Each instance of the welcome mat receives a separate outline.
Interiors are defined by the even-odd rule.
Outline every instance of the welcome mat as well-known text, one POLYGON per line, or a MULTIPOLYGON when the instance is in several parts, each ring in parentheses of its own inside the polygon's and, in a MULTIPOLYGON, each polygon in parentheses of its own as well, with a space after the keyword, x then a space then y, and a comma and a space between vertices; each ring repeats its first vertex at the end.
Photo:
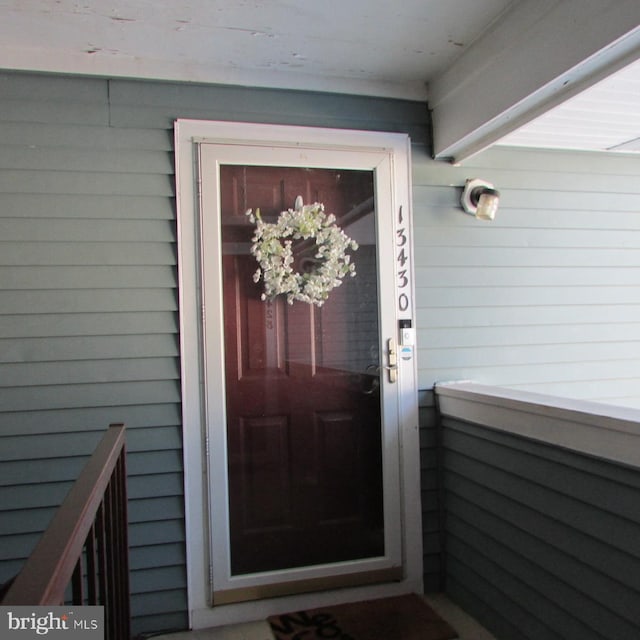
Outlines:
POLYGON ((326 607, 269 617, 268 620, 276 640, 448 640, 459 637, 454 629, 426 604, 423 598, 415 594, 326 607))

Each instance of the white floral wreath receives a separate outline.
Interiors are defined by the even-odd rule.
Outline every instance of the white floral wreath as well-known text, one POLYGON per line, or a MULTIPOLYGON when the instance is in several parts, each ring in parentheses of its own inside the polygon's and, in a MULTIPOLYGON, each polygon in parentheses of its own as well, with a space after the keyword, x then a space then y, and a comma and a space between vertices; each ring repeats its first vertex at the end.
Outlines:
POLYGON ((262 276, 264 284, 263 300, 285 293, 289 305, 297 300, 320 306, 326 301, 331 290, 340 285, 345 275, 356 276, 355 267, 346 249, 358 250, 358 244, 346 235, 335 223, 336 219, 333 214, 325 214, 322 202, 304 206, 300 195, 296 200, 295 209, 281 212, 276 223, 267 223, 262 220, 259 209, 253 214, 251 208, 245 213, 256 227, 252 242, 251 252, 260 265, 252 279, 257 283, 262 276), (295 272, 291 266, 294 261, 292 241, 315 239, 316 251, 312 265, 308 272, 295 272))

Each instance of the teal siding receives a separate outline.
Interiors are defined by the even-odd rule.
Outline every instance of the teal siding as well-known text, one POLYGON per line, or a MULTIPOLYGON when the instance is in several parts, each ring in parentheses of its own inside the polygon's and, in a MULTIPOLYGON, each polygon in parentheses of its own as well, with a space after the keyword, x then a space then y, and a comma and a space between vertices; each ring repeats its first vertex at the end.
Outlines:
MULTIPOLYGON (((182 628, 187 624, 184 515, 182 477, 176 211, 173 159, 173 125, 176 118, 214 119, 405 132, 412 137, 419 387, 428 391, 436 380, 464 378, 575 397, 585 397, 638 406, 640 347, 640 215, 636 207, 640 168, 636 157, 494 149, 457 168, 429 159, 426 106, 417 102, 263 89, 0 73, 0 467, 0 582, 13 574, 26 557, 108 423, 121 420, 128 425, 129 473, 134 631, 182 628), (458 209, 459 192, 466 176, 491 179, 503 192, 502 206, 494 224, 477 223, 458 209)), ((430 391, 421 392, 421 417, 425 583, 430 590, 439 586, 442 545, 438 508, 437 440, 430 391)))
POLYGON ((554 151, 540 151, 495 147, 456 167, 432 161, 426 154, 413 150, 413 175, 420 388, 430 388, 435 382, 462 379, 567 397, 640 407, 640 211, 636 205, 640 194, 640 160, 638 156, 554 151), (487 224, 463 213, 458 204, 462 185, 469 177, 482 177, 494 183, 501 192, 501 205, 495 221, 487 224))
POLYGON ((295 125, 387 131, 408 133, 412 139, 424 143, 427 139, 427 112, 425 103, 322 93, 313 93, 227 86, 202 86, 162 83, 144 83, 122 80, 110 82, 111 109, 110 114, 112 126, 172 129, 175 118, 203 119, 295 125))
POLYGON ((444 501, 446 508, 446 585, 448 594, 503 640, 574 640, 636 639, 640 631, 640 619, 637 606, 640 595, 640 511, 637 498, 640 482, 638 470, 510 435, 447 416, 443 417, 444 501))
POLYGON ((223 119, 407 132, 424 144, 427 130, 424 103, 243 88, 59 77, 27 74, 0 74, 0 448, 0 583, 17 572, 108 424, 115 421, 127 423, 132 599, 135 632, 187 627, 187 614, 180 397, 173 125, 176 118, 223 119))
POLYGON ((421 497, 422 505, 423 576, 425 593, 432 593, 442 591, 444 586, 443 575, 444 568, 443 563, 444 546, 442 535, 442 520, 443 512, 440 448, 440 435, 434 393, 430 390, 420 392, 419 399, 421 497))
POLYGON ((137 602, 151 553, 160 569, 184 572, 184 526, 182 478, 175 221, 172 180, 172 132, 144 127, 121 130, 109 125, 109 87, 107 81, 18 74, 0 75, 0 489, 0 582, 16 573, 109 423, 123 421, 128 425, 131 555, 135 628, 185 625, 186 595, 177 582, 161 574, 153 588, 175 594, 165 608, 150 606, 142 610, 137 602))

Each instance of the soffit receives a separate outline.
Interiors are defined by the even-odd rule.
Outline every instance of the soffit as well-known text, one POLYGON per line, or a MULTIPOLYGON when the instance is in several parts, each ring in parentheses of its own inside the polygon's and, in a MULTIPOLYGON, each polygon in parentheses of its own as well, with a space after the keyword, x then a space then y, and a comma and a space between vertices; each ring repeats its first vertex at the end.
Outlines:
POLYGON ((640 61, 636 61, 618 72, 502 139, 498 144, 514 146, 626 152, 627 153, 640 153, 640 61))

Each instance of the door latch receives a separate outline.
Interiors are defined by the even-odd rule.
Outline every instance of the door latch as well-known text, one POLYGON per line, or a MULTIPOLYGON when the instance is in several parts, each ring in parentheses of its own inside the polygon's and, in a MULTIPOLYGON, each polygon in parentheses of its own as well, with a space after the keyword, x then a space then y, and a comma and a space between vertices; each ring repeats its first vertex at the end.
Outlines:
POLYGON ((387 342, 387 349, 388 365, 384 367, 388 372, 388 378, 390 383, 395 383, 397 380, 397 354, 396 343, 393 338, 389 338, 387 342))

